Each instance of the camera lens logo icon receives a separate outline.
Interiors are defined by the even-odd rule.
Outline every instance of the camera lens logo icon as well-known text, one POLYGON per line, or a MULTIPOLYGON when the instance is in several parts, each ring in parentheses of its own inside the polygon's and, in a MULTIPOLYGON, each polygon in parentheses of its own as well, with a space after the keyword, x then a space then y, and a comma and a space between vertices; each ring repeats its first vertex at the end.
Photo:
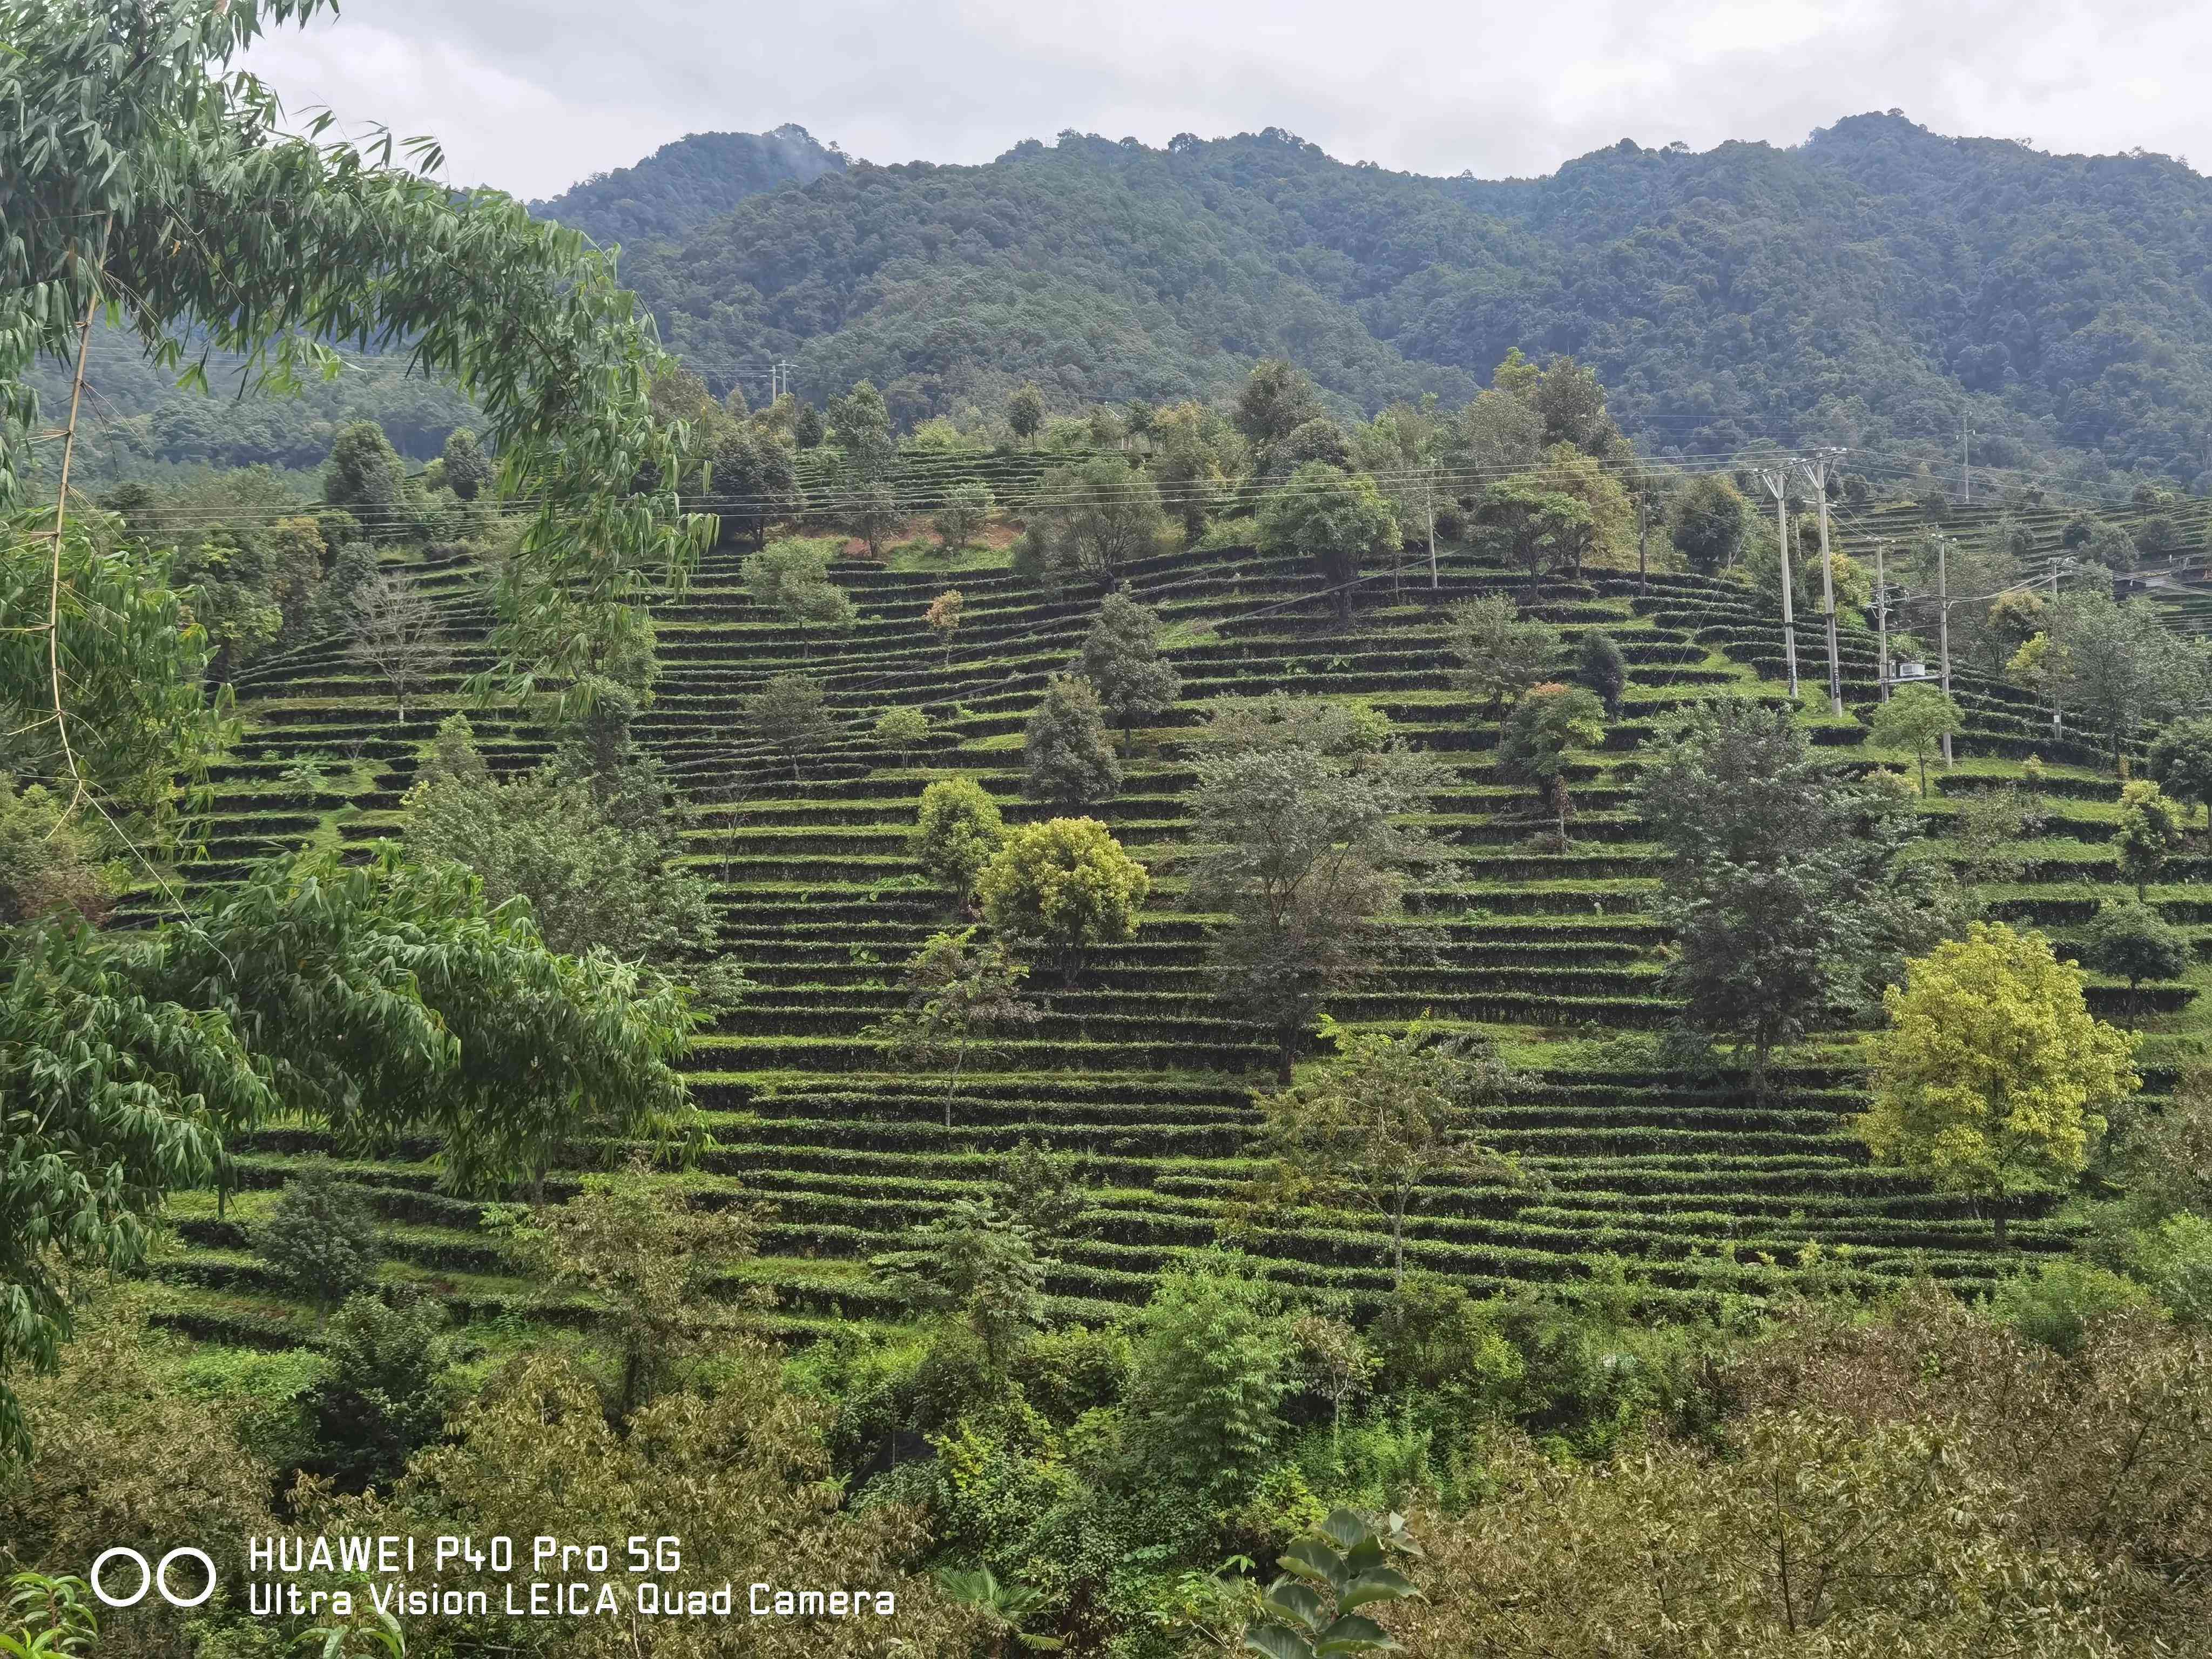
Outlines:
MULTIPOLYGON (((144 1555, 131 1548, 119 1547, 105 1551, 94 1561, 88 1578, 94 1595, 111 1608, 135 1606, 153 1589, 170 1606, 180 1608, 196 1607, 209 1600, 217 1585, 216 1570, 211 1558, 197 1547, 179 1547, 162 1557, 157 1566, 150 1565, 144 1555), (196 1595, 182 1596, 169 1583, 171 1566, 181 1559, 197 1562, 204 1575, 204 1583, 196 1595), (112 1594, 103 1583, 103 1575, 112 1562, 134 1564, 139 1577, 136 1589, 126 1595, 112 1594)), ((118 1566, 112 1576, 127 1580, 129 1566, 118 1566)))

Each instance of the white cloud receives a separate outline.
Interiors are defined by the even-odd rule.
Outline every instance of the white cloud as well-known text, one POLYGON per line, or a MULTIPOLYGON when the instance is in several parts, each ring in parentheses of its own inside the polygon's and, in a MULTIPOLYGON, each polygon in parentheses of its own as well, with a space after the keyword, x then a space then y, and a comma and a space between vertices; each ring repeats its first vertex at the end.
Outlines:
POLYGON ((1347 6, 1310 0, 1190 5, 1188 0, 1124 0, 1108 7, 1043 0, 817 0, 811 7, 733 7, 699 0, 358 0, 338 21, 273 36, 250 60, 295 108, 325 104, 349 124, 375 120, 445 140, 452 177, 544 196, 592 172, 627 164, 688 131, 759 130, 793 119, 873 161, 975 161, 1067 127, 1162 143, 1171 135, 1288 127, 1341 157, 1432 173, 1534 174, 1620 137, 1706 147, 1730 137, 1792 143, 1844 114, 1895 106, 1942 131, 2022 138, 2063 151, 2154 150, 2212 157, 2212 109, 2195 91, 2212 77, 2212 9, 2183 0, 1568 0, 1347 6))

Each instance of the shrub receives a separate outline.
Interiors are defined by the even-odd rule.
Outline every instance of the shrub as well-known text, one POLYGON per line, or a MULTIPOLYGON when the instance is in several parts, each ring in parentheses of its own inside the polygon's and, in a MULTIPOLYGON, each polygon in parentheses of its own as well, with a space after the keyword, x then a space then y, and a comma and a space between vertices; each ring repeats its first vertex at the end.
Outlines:
POLYGON ((253 1231, 255 1251, 276 1274, 324 1310, 369 1286, 376 1277, 379 1258, 374 1219, 362 1195, 327 1172, 314 1170, 287 1183, 270 1218, 253 1231))
POLYGON ((450 1400, 445 1376, 456 1355, 443 1305, 427 1297, 406 1295, 388 1302, 373 1294, 356 1294, 334 1315, 320 1339, 328 1369, 308 1398, 307 1410, 319 1449, 306 1468, 331 1478, 340 1490, 354 1492, 397 1479, 415 1451, 438 1437, 450 1400))
POLYGON ((1164 1273, 1139 1319, 1123 1438, 1136 1480, 1162 1486, 1239 1488, 1247 1484, 1284 1433, 1280 1405, 1293 1385, 1285 1327, 1273 1291, 1250 1271, 1227 1257, 1194 1262, 1164 1273))
POLYGON ((2117 1273, 2079 1260, 2061 1256, 2002 1282, 1992 1300, 1992 1312, 2021 1337, 2069 1356, 2079 1351, 2087 1340, 2092 1321, 2147 1302, 2149 1296, 2143 1287, 2117 1273))

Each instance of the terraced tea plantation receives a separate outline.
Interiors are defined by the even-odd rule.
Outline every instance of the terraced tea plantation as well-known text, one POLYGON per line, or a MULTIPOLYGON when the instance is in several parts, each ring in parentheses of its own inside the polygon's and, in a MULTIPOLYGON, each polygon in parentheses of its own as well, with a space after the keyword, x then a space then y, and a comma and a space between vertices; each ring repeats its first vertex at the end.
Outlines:
MULTIPOLYGON (((1416 894, 1417 922, 1434 947, 1334 1007, 1354 1023, 1435 1017, 1487 1029, 1533 1082, 1499 1118, 1495 1143, 1523 1172, 1443 1186, 1411 1222, 1408 1261, 1488 1289, 1583 1280, 1619 1256, 1656 1303, 1774 1289, 1806 1268, 1868 1283, 1922 1267, 1952 1280, 1986 1280, 2004 1267, 1971 1208, 1869 1164, 1847 1129, 1863 1089, 1849 1034, 1787 1054, 1778 1097, 1656 1065, 1662 935, 1647 912, 1659 865, 1630 802, 1638 744, 1666 708, 1718 693, 1780 698, 1780 629, 1743 586, 1724 580, 1599 572, 1543 588, 1539 612, 1566 630, 1607 629, 1631 665, 1624 718, 1573 780, 1572 847, 1537 851, 1535 802, 1495 776, 1495 731, 1449 689, 1443 612, 1456 598, 1518 589, 1518 578, 1455 554, 1431 590, 1426 570, 1368 583, 1355 623, 1340 626, 1317 577, 1245 551, 1177 555, 1136 568, 1133 591, 1161 612, 1184 692, 1173 717, 1139 734, 1124 791, 1097 813, 1155 878, 1135 941, 1099 952, 1073 989, 1051 989, 1047 1018, 959 1085, 946 1127, 940 1083, 890 1074, 862 1028, 901 1003, 900 969, 949 912, 905 856, 904 835, 927 781, 971 775, 1020 820, 1020 727, 1047 676, 1066 665, 1088 626, 1097 596, 1045 597, 1003 572, 896 575, 857 563, 840 569, 863 621, 832 650, 763 617, 742 594, 734 551, 715 555, 659 617, 665 673, 641 732, 698 803, 690 854, 720 895, 723 944, 757 988, 690 1060, 714 1141, 684 1181, 711 1202, 744 1195, 774 1206, 754 1275, 773 1285, 787 1331, 896 1315, 868 1286, 865 1257, 995 1175, 1024 1138, 1085 1155, 1102 1198, 1086 1235, 1062 1249, 1049 1289, 1076 1316, 1138 1299, 1171 1252, 1212 1240, 1224 1201, 1252 1172, 1253 1090, 1270 1081, 1268 1045, 1212 999, 1202 959, 1206 920, 1188 908, 1184 742, 1211 698, 1272 691, 1367 699, 1452 768, 1435 823, 1461 849, 1457 884, 1416 894), (770 673, 799 667, 823 679, 848 735, 800 773, 746 734, 738 703, 770 673), (881 750, 867 732, 890 704, 925 708, 938 735, 910 758, 881 750), (921 617, 946 586, 964 592, 967 618, 948 657, 921 617)), ((416 756, 479 653, 400 725, 376 683, 334 641, 259 667, 239 690, 251 737, 221 776, 220 823, 198 884, 236 880, 252 858, 316 838, 358 848, 392 831, 416 756)), ((2092 745, 2059 736, 2023 695, 1964 674, 1959 685, 1972 727, 1928 816, 1939 839, 1958 794, 2042 758, 2049 825, 2017 881, 1985 893, 1996 914, 2067 934, 2116 890, 2108 837, 2118 791, 2092 745)), ((271 1126, 237 1147, 246 1188, 218 1219, 212 1198, 183 1206, 182 1245, 158 1264, 163 1318, 210 1340, 274 1346, 304 1339, 313 1319, 270 1290, 248 1247, 247 1225, 300 1162, 331 1151, 316 1132, 271 1126)), ((342 1166, 383 1215, 393 1273, 422 1279, 489 1333, 565 1316, 503 1273, 473 1203, 441 1194, 428 1143, 342 1166)), ((1281 1279, 1369 1304, 1389 1283, 1387 1237, 1367 1218, 1300 1211, 1246 1240, 1281 1279)), ((2147 1079, 2164 1087, 2176 1048, 2192 1044, 2193 981, 2148 988, 2147 1079)), ((501 768, 532 765, 549 752, 545 735, 507 713, 470 710, 489 759, 501 768)), ((2153 900, 2202 938, 2212 915, 2205 859, 2178 859, 2153 900)), ((464 636, 485 622, 470 568, 416 567, 464 636)), ((1873 639, 1846 633, 1846 702, 1875 700, 1873 639)), ((1806 715, 1817 742, 1851 750, 1863 726, 1806 715)), ((2029 1252, 2067 1247, 2048 1216, 2012 1228, 2029 1252)), ((1796 647, 1809 684, 1825 679, 1819 628, 1803 623, 1796 647)), ((2117 1016, 2121 988, 2098 987, 2100 1011, 2117 1016)))

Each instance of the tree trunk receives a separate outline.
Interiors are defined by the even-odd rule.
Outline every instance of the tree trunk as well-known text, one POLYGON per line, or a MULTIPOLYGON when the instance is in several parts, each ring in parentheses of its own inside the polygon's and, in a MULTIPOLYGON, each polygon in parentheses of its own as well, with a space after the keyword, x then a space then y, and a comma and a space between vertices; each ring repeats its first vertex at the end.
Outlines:
POLYGON ((1393 1291, 1402 1286, 1403 1273, 1403 1231, 1406 1201, 1401 1193, 1396 1200, 1392 1216, 1393 1291))
POLYGON ((1278 1080, 1279 1085, 1287 1087, 1294 1082, 1296 1027, 1285 1026, 1279 1030, 1278 1080))
POLYGON ((2003 1200, 2001 1195, 1991 1206, 1990 1214, 1995 1247, 2001 1251, 2008 1247, 2008 1218, 2003 1206, 2003 1200))

